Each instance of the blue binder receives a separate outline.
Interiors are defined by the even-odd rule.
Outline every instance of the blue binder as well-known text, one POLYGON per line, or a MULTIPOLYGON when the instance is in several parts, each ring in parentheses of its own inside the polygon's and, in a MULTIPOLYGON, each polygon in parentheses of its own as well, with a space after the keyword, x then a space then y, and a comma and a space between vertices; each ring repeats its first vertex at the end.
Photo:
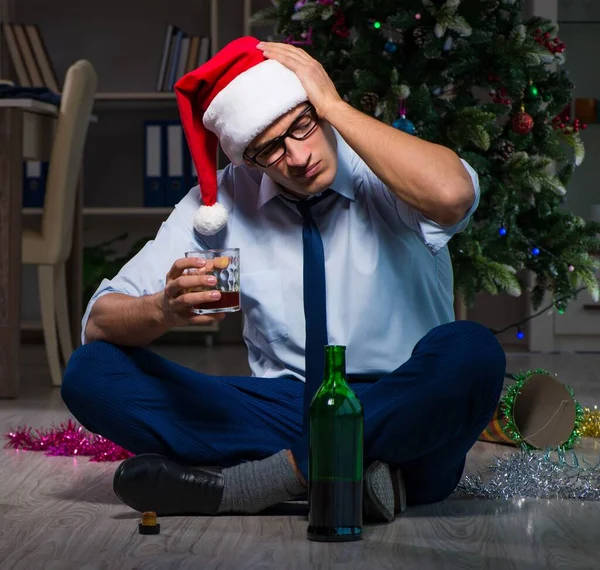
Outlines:
POLYGON ((46 184, 48 167, 48 161, 23 161, 23 183, 22 194, 23 198, 22 203, 23 207, 35 207, 39 208, 44 206, 46 184))
POLYGON ((165 131, 163 121, 144 121, 144 207, 164 207, 166 202, 166 176, 165 172, 166 156, 165 131))
POLYGON ((165 206, 173 206, 179 202, 187 193, 189 188, 189 177, 187 176, 186 159, 186 153, 187 145, 182 126, 180 121, 165 121, 166 160, 166 197, 165 206))

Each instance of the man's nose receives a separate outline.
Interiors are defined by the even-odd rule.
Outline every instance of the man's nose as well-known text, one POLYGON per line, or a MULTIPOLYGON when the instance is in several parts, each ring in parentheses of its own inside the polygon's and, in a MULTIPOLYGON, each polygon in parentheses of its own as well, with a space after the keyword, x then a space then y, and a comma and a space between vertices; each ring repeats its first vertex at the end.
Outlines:
POLYGON ((302 168, 308 166, 311 154, 310 150, 307 146, 305 141, 300 141, 289 138, 286 141, 286 161, 289 167, 296 168, 302 168))

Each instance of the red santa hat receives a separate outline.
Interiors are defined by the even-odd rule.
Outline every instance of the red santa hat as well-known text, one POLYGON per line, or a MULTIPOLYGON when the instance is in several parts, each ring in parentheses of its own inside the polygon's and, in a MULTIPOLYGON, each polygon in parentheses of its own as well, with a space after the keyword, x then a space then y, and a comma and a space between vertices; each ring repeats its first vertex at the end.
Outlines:
POLYGON ((205 64, 183 76, 174 86, 181 120, 193 161, 197 170, 202 203, 194 218, 194 228, 203 235, 213 235, 226 226, 228 214, 226 208, 217 202, 217 172, 216 163, 218 143, 234 165, 242 165, 244 151, 250 142, 278 118, 299 104, 307 100, 307 95, 296 74, 275 60, 266 59, 261 51, 257 49, 258 39, 251 37, 242 37, 227 45, 205 64))

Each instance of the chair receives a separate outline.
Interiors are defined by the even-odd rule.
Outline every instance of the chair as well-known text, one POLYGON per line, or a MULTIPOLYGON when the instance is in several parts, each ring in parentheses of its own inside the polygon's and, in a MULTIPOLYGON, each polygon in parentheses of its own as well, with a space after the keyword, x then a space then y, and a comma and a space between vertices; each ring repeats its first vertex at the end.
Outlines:
POLYGON ((49 162, 44 205, 40 232, 25 230, 22 237, 22 264, 37 264, 41 313, 46 351, 53 385, 61 386, 62 374, 59 355, 59 340, 63 362, 67 363, 73 351, 73 347, 68 310, 66 279, 66 262, 71 253, 77 186, 82 164, 84 147, 97 87, 97 75, 91 63, 85 60, 78 60, 67 70, 63 89, 55 134, 49 162))

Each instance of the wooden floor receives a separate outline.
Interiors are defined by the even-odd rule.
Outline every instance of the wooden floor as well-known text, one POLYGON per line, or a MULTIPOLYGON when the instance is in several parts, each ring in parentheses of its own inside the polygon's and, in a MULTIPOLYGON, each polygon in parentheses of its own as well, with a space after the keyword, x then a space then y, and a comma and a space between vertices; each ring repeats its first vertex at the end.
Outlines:
MULTIPOLYGON (((54 458, 37 453, 2 450, 0 454, 0 570, 75 569, 177 569, 348 568, 357 569, 383 568, 431 570, 444 569, 538 569, 543 568, 600 569, 600 503, 535 500, 492 501, 451 499, 436 505, 410 509, 392 524, 366 527, 364 540, 356 543, 336 544, 313 543, 306 540, 306 507, 302 504, 286 504, 260 516, 232 517, 162 518, 160 536, 138 535, 139 515, 118 501, 111 489, 112 475, 117 464, 91 464, 84 458, 54 458)), ((16 401, 0 401, 0 431, 26 423, 34 427, 45 427, 69 417, 57 389, 51 389, 42 346, 25 345, 22 355, 22 396, 16 401)), ((542 366, 558 374, 560 380, 572 385, 582 405, 600 404, 600 354, 527 355, 509 354, 509 372, 542 366)), ((155 350, 179 362, 212 373, 243 374, 247 372, 244 347, 177 347, 162 345, 155 350)), ((484 468, 495 454, 503 453, 507 448, 479 442, 468 456, 468 474, 484 468)), ((591 460, 600 457, 600 440, 587 439, 578 452, 591 460)))

